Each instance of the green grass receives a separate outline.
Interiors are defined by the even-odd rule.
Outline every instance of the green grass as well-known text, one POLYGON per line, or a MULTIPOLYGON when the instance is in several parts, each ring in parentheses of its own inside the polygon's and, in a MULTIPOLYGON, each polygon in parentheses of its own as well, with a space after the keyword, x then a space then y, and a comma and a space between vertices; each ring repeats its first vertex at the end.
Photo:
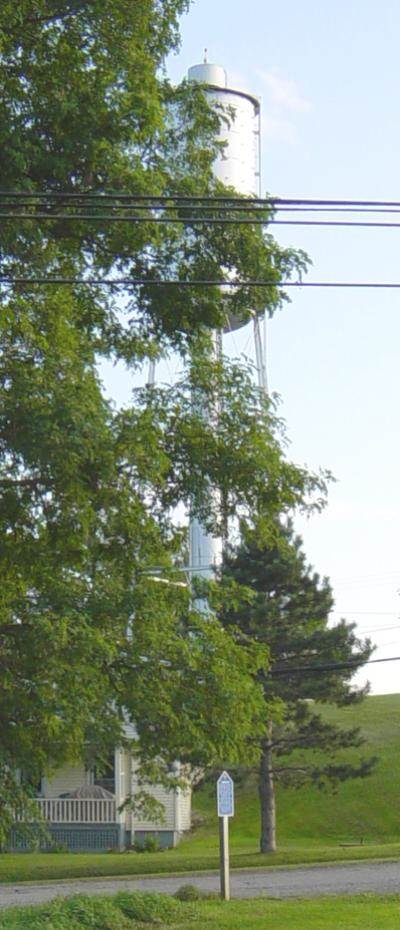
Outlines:
MULTIPOLYGON (((400 806, 398 802, 400 787, 400 695, 369 697, 358 707, 341 710, 327 709, 327 715, 349 726, 360 725, 367 739, 366 752, 379 755, 379 763, 373 775, 367 779, 350 781, 340 786, 336 794, 311 788, 278 790, 278 853, 272 856, 261 856, 258 852, 259 816, 256 786, 253 781, 236 793, 236 815, 231 822, 231 863, 234 868, 258 867, 369 858, 400 858, 400 806), (344 846, 340 844, 358 844, 363 838, 363 845, 344 846)), ((218 828, 215 807, 214 791, 206 788, 194 795, 194 807, 203 817, 203 825, 183 841, 177 849, 162 853, 146 854, 0 854, 0 881, 42 880, 72 877, 148 874, 218 868, 218 828)))
MULTIPOLYGON (((178 855, 175 850, 162 854, 150 854, 143 856, 131 854, 3 854, 0 858, 0 882, 33 882, 66 879, 164 874, 177 874, 195 871, 219 869, 218 855, 213 853, 178 855)), ((324 863, 368 859, 395 860, 400 859, 400 843, 368 846, 343 850, 334 845, 326 846, 284 846, 274 855, 259 855, 254 843, 249 845, 248 851, 231 854, 231 867, 247 869, 252 868, 266 868, 289 865, 324 863)))
POLYGON ((169 926, 176 923, 183 917, 191 917, 193 913, 193 906, 184 907, 181 902, 171 897, 137 892, 133 894, 123 893, 110 897, 105 896, 91 897, 80 895, 58 900, 45 905, 13 908, 0 912, 0 930, 85 930, 126 930, 147 925, 169 926))
POLYGON ((159 895, 125 893, 113 898, 86 898, 82 896, 55 902, 44 906, 12 909, 0 913, 0 930, 128 930, 156 926, 161 930, 259 930, 349 930, 398 930, 400 918, 400 896, 371 896, 370 895, 288 902, 259 899, 248 901, 234 901, 227 903, 214 899, 185 903, 159 895))
MULTIPOLYGON (((400 842, 400 808, 398 801, 400 786, 400 695, 386 695, 367 698, 360 706, 342 709, 326 708, 325 713, 328 718, 349 727, 360 726, 366 739, 365 755, 377 755, 379 759, 376 769, 369 778, 352 780, 339 786, 336 794, 330 791, 321 792, 317 788, 281 789, 277 790, 278 844, 283 847, 294 846, 337 845, 341 843, 363 841, 375 845, 400 842)), ((257 843, 259 828, 259 811, 256 787, 253 783, 239 793, 231 833, 232 847, 238 852, 251 841, 257 843)), ((195 798, 194 804, 205 818, 204 827, 189 842, 192 853, 208 845, 214 804, 210 792, 204 791, 195 798)))

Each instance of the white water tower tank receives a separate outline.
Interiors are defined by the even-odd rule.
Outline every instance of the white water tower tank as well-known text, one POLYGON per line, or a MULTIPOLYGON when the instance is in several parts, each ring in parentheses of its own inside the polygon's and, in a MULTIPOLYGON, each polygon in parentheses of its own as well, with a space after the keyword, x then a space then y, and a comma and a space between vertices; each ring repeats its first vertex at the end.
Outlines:
POLYGON ((223 153, 217 159, 214 166, 215 176, 225 184, 232 187, 240 194, 247 196, 259 196, 260 159, 259 154, 260 132, 260 100, 248 92, 228 87, 226 70, 221 66, 206 62, 191 67, 188 72, 188 80, 203 84, 209 100, 226 109, 230 124, 222 123, 219 138, 226 143, 223 153))
MULTIPOLYGON (((227 111, 228 122, 222 121, 218 138, 226 144, 214 164, 213 169, 215 177, 224 184, 232 188, 240 195, 247 197, 260 197, 260 102, 257 97, 244 91, 228 87, 226 70, 221 66, 206 62, 190 68, 188 72, 189 81, 200 83, 204 89, 211 106, 215 105, 227 111)), ((190 565, 196 576, 210 580, 213 576, 212 568, 221 564, 222 552, 222 540, 211 535, 196 517, 190 517, 190 565)), ((230 316, 224 332, 240 328, 244 325, 243 320, 230 316)), ((201 600, 194 603, 203 614, 208 612, 207 602, 201 600)), ((217 510, 219 506, 219 495, 210 489, 210 493, 214 498, 214 505, 217 510)))

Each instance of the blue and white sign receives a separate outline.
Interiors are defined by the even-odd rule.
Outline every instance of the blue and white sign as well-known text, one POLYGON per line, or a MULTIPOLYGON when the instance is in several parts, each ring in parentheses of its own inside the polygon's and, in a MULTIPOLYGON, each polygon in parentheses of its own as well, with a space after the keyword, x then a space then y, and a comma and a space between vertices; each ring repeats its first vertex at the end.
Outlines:
POLYGON ((217 801, 218 817, 230 817, 234 815, 234 784, 232 779, 228 773, 224 771, 219 778, 217 782, 217 801))

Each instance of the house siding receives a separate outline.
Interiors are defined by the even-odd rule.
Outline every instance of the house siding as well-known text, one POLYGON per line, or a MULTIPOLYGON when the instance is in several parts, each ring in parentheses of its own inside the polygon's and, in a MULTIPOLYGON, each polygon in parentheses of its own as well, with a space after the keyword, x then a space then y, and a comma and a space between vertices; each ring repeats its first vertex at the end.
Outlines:
POLYGON ((191 826, 191 807, 192 793, 190 788, 185 791, 179 791, 178 799, 179 811, 179 824, 177 827, 181 832, 190 830, 191 826))
MULTIPOLYGON (((164 817, 163 822, 143 819, 132 811, 131 818, 131 830, 135 832, 138 831, 148 831, 161 830, 174 831, 178 828, 176 827, 175 804, 175 791, 168 791, 160 785, 148 785, 146 789, 152 797, 163 805, 164 811, 164 817)), ((131 782, 131 793, 134 798, 138 785, 134 775, 131 782)))
POLYGON ((45 778, 42 779, 42 796, 49 798, 54 798, 58 797, 62 794, 73 791, 77 788, 88 783, 88 774, 82 764, 77 766, 66 766, 60 769, 51 779, 45 778))

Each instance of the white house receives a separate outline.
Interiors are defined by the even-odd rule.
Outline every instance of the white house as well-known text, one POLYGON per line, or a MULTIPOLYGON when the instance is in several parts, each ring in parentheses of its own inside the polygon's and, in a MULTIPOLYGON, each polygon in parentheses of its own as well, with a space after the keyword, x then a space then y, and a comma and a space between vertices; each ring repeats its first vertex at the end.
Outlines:
MULTIPOLYGON (((135 843, 144 844, 147 836, 155 836, 161 848, 176 846, 183 834, 191 828, 191 790, 176 789, 168 791, 161 785, 151 786, 150 791, 153 797, 163 805, 164 816, 162 821, 142 820, 128 808, 119 810, 128 797, 134 797, 137 790, 134 759, 128 751, 117 748, 104 773, 96 777, 96 772, 86 770, 83 764, 60 768, 52 778, 42 778, 39 795, 36 802, 46 824, 49 836, 48 846, 59 845, 76 852, 118 850, 126 849, 135 843)), ((10 848, 23 850, 28 844, 14 828, 10 840, 10 848)))

